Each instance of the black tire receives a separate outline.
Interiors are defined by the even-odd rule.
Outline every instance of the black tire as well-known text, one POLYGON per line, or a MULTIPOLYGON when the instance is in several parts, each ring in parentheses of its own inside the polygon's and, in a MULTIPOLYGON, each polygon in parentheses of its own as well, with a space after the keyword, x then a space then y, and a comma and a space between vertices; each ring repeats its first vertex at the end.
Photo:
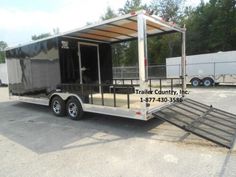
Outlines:
POLYGON ((212 78, 204 78, 203 80, 203 84, 205 87, 209 87, 213 85, 214 82, 212 78))
POLYGON ((62 117, 63 116, 65 116, 66 112, 66 108, 64 100, 58 96, 55 96, 51 101, 51 105, 50 103, 51 109, 54 115, 62 117))
POLYGON ((84 112, 82 106, 80 102, 77 98, 71 97, 73 98, 71 98, 67 101, 66 108, 68 116, 73 120, 78 120, 82 119, 84 112))
POLYGON ((200 86, 201 82, 202 81, 198 78, 194 78, 191 80, 191 84, 193 87, 197 87, 200 86))

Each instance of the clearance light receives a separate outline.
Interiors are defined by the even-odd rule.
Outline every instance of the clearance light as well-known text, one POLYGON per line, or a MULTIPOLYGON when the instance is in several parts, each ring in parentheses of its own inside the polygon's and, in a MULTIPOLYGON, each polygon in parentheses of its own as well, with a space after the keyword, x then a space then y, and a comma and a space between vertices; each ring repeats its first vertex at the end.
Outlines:
POLYGON ((144 64, 145 62, 145 66, 148 66, 148 61, 145 57, 144 64))
POLYGON ((136 112, 136 115, 142 115, 142 113, 140 112, 136 112))

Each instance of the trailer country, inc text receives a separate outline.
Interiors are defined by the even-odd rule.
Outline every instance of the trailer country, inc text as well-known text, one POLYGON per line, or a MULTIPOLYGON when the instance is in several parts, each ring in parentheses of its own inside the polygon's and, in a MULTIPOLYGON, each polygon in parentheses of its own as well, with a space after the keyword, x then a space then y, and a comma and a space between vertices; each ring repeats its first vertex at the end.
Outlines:
POLYGON ((142 94, 140 95, 145 94, 149 94, 164 95, 176 95, 189 94, 189 91, 185 90, 187 91, 179 90, 180 91, 173 90, 169 89, 171 90, 161 90, 157 89, 153 90, 146 90, 148 89, 142 90, 136 89, 135 92, 137 94, 142 94))

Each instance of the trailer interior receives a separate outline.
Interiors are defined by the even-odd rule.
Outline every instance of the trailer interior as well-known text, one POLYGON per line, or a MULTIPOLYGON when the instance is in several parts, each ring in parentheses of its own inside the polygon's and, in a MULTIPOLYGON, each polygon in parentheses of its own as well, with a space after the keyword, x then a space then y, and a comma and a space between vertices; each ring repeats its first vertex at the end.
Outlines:
MULTIPOLYGON (((192 118, 191 115, 185 115, 177 110, 196 112, 200 104, 195 103, 192 110, 179 106, 189 102, 184 99, 186 89, 185 48, 185 41, 186 29, 178 27, 176 24, 166 22, 159 17, 147 14, 145 11, 138 11, 119 17, 96 24, 91 25, 27 44, 7 49, 6 53, 8 68, 10 98, 26 102, 44 105, 52 105, 53 98, 60 97, 64 105, 70 103, 68 107, 68 113, 74 114, 77 109, 72 101, 77 99, 81 106, 81 110, 88 112, 98 113, 147 121, 152 118, 159 118, 169 122, 187 131, 192 132, 211 141, 215 142, 226 147, 231 147, 234 140, 236 129, 229 125, 221 122, 221 126, 225 127, 230 126, 230 137, 223 136, 213 136, 214 132, 203 130, 205 135, 195 131, 202 125, 210 127, 215 131, 219 131, 215 124, 215 122, 209 119, 209 123, 205 123, 206 117, 213 109, 204 109, 199 112, 195 113, 197 117, 192 118), (181 78, 161 78, 153 80, 148 77, 147 65, 148 67, 147 37, 155 35, 169 34, 172 33, 180 33, 182 37, 181 78), (112 44, 123 42, 130 40, 137 40, 138 44, 138 53, 139 79, 128 79, 114 80, 112 74, 112 52, 111 48, 112 44), (164 101, 148 101, 156 90, 162 92, 158 96, 182 99, 181 102, 172 103, 164 101), (169 94, 176 90, 183 90, 178 94, 169 94), (184 120, 191 118, 192 122, 184 120), (186 123, 179 125, 178 122, 186 123)), ((235 124, 236 116, 228 113, 221 113, 217 110, 218 117, 227 116, 221 119, 234 119, 227 121, 235 124)), ((55 110, 61 108, 61 105, 53 104, 52 109, 55 110)))

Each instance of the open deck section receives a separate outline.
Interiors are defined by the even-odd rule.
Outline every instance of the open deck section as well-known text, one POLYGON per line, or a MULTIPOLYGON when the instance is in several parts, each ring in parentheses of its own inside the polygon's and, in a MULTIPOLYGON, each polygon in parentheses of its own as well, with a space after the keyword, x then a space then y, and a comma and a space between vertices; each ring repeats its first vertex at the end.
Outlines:
POLYGON ((166 105, 166 101, 164 101, 165 99, 176 98, 178 98, 170 95, 155 95, 157 96, 149 95, 145 95, 129 94, 127 97, 127 94, 116 94, 116 102, 114 102, 114 94, 112 93, 107 93, 103 94, 103 102, 102 99, 102 95, 98 93, 90 95, 89 96, 89 102, 90 104, 106 106, 113 107, 118 107, 128 109, 140 109, 142 106, 142 102, 145 102, 145 99, 150 99, 149 105, 150 104, 149 108, 151 109, 156 108, 160 108, 165 105, 166 105), (127 101, 129 98, 129 102, 127 101), (163 102, 162 100, 163 98, 163 102))
POLYGON ((143 109, 144 107, 149 110, 156 108, 160 108, 170 101, 174 102, 181 97, 181 92, 180 94, 181 87, 180 87, 182 79, 172 78, 168 79, 164 78, 157 79, 149 79, 147 83, 148 83, 146 89, 141 89, 138 79, 119 79, 113 80, 113 84, 62 84, 59 86, 62 92, 73 93, 78 95, 82 98, 83 102, 87 104, 104 106, 111 107, 115 107, 127 109, 143 109))

